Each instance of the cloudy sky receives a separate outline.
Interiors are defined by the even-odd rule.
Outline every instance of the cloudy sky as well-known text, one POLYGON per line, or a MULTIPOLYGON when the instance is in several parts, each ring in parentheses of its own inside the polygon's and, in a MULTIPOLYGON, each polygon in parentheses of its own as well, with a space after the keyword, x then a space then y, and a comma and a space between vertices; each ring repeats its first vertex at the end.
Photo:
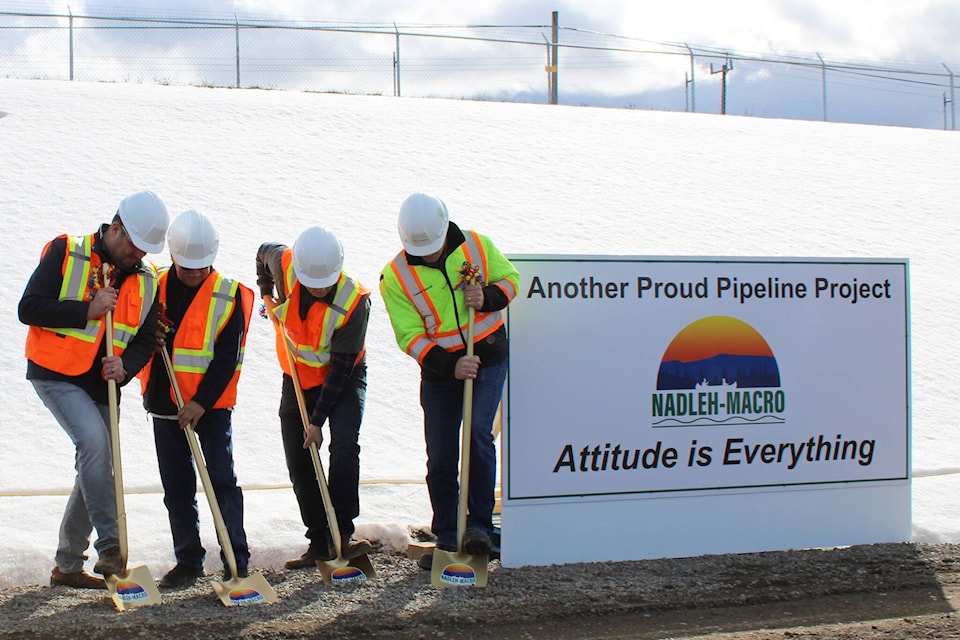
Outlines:
MULTIPOLYGON (((459 98, 543 103, 549 100, 548 78, 544 71, 545 49, 537 46, 548 35, 553 10, 558 12, 560 27, 559 102, 563 104, 730 114, 936 128, 956 128, 956 105, 951 102, 950 72, 960 73, 960 3, 943 0, 771 0, 639 2, 632 0, 477 1, 467 3, 436 0, 365 1, 289 0, 0 0, 0 11, 105 16, 177 18, 257 22, 271 20, 327 26, 357 23, 382 26, 388 34, 338 34, 285 30, 250 30, 241 37, 243 80, 235 82, 233 30, 155 30, 149 35, 141 28, 88 29, 76 37, 76 80, 194 84, 390 95, 395 93, 393 24, 404 34, 403 55, 396 67, 406 96, 459 98), (425 32, 471 38, 520 39, 525 45, 479 44, 475 39, 406 37, 425 32), (528 26, 527 30, 456 29, 468 25, 528 26), (731 74, 718 74, 728 55, 737 62, 731 74), (693 66, 684 44, 698 52, 693 66)), ((0 49, 0 76, 67 79, 67 38, 47 22, 0 17, 0 27, 21 25, 41 28, 6 31, 0 49)))
POLYGON ((757 52, 817 52, 835 58, 948 63, 960 63, 960 4, 943 0, 742 0, 675 0, 663 3, 638 2, 634 0, 599 0, 587 3, 572 0, 530 1, 477 0, 467 3, 442 0, 361 0, 348 2, 327 0, 135 0, 54 0, 6 0, 0 3, 0 10, 71 10, 76 14, 99 12, 222 17, 237 15, 252 17, 391 23, 450 24, 549 24, 552 11, 558 11, 561 25, 657 42, 682 42, 757 52))

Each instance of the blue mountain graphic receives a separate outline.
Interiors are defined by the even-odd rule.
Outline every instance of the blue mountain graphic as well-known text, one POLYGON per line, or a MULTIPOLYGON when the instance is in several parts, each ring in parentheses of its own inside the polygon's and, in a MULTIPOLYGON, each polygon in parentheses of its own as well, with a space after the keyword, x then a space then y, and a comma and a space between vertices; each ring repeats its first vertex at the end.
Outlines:
POLYGON ((711 385, 718 386, 725 382, 730 385, 736 381, 738 388, 780 387, 779 369, 775 358, 771 356, 751 356, 720 354, 710 358, 686 363, 674 360, 661 363, 657 381, 657 390, 675 390, 694 389, 697 384, 705 380, 711 385))

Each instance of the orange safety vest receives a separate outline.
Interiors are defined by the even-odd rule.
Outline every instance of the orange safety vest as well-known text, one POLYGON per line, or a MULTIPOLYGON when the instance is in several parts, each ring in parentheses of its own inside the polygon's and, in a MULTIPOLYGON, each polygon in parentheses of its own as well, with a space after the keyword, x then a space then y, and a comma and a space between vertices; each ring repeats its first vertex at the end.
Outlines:
MULTIPOLYGON (((204 280, 180 322, 173 339, 172 362, 175 376, 185 403, 194 397, 205 374, 214 357, 216 341, 234 312, 238 290, 239 292, 244 324, 236 367, 233 377, 212 408, 232 408, 236 405, 237 385, 241 371, 246 339, 253 307, 254 295, 252 290, 237 281, 229 279, 212 269, 210 275, 204 280)), ((167 302, 166 281, 170 270, 166 269, 160 274, 159 296, 162 306, 167 302)), ((140 374, 142 392, 146 393, 151 367, 147 365, 140 374)), ((171 386, 171 398, 176 401, 175 395, 171 386)))
MULTIPOLYGON (((303 288, 296 278, 292 261, 292 249, 286 249, 282 256, 282 268, 288 296, 285 301, 275 307, 274 313, 279 321, 274 323, 276 334, 276 350, 280 366, 287 375, 291 374, 286 348, 290 346, 294 356, 298 375, 303 389, 309 389, 323 384, 328 371, 333 333, 348 321, 363 298, 370 295, 370 291, 343 271, 337 282, 332 304, 321 303, 311 305, 306 318, 301 320, 299 312, 303 288), (285 346, 284 333, 290 342, 285 346)), ((365 352, 365 347, 358 354, 356 364, 361 361, 365 352)))
MULTIPOLYGON (((69 376, 81 375, 92 368, 105 330, 103 318, 88 320, 83 329, 70 328, 29 326, 25 349, 26 357, 39 366, 69 376)), ((113 331, 113 355, 122 355, 146 319, 157 293, 157 276, 151 265, 146 270, 127 276, 120 287, 116 306, 112 313, 113 331)), ((63 279, 58 300, 91 301, 96 293, 94 285, 100 278, 93 277, 102 265, 102 258, 92 250, 96 234, 84 236, 60 236, 66 239, 67 245, 62 267, 63 279)), ((42 256, 49 248, 52 241, 43 248, 42 256)))

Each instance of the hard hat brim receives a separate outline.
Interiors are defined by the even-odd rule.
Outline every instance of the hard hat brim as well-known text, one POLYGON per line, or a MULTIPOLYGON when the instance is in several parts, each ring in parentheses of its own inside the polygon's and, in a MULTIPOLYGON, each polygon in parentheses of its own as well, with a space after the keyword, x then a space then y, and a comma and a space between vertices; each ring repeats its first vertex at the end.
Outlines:
POLYGON ((318 278, 308 276, 295 266, 294 271, 298 281, 305 287, 314 288, 326 288, 335 285, 339 279, 341 274, 337 273, 326 277, 318 278))
POLYGON ((193 269, 201 269, 211 267, 213 263, 212 260, 208 260, 189 259, 171 256, 174 263, 182 268, 193 269))
POLYGON ((416 245, 402 240, 402 244, 406 253, 410 255, 422 257, 430 255, 440 250, 444 245, 446 241, 446 234, 444 234, 428 245, 416 245))
POLYGON ((138 250, 151 254, 161 253, 164 247, 164 242, 154 243, 150 243, 144 242, 140 239, 130 235, 131 242, 138 250))

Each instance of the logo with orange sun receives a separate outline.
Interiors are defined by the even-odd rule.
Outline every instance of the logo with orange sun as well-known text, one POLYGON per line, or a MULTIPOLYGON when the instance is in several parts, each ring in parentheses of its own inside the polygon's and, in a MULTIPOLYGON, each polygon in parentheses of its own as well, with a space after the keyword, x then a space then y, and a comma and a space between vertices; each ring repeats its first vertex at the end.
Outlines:
POLYGON ((771 348, 762 335, 751 325, 737 318, 717 315, 701 318, 683 328, 673 339, 664 352, 658 372, 656 390, 652 397, 651 408, 654 427, 761 424, 781 424, 785 422, 783 415, 786 409, 786 395, 781 386, 779 366, 771 348))

